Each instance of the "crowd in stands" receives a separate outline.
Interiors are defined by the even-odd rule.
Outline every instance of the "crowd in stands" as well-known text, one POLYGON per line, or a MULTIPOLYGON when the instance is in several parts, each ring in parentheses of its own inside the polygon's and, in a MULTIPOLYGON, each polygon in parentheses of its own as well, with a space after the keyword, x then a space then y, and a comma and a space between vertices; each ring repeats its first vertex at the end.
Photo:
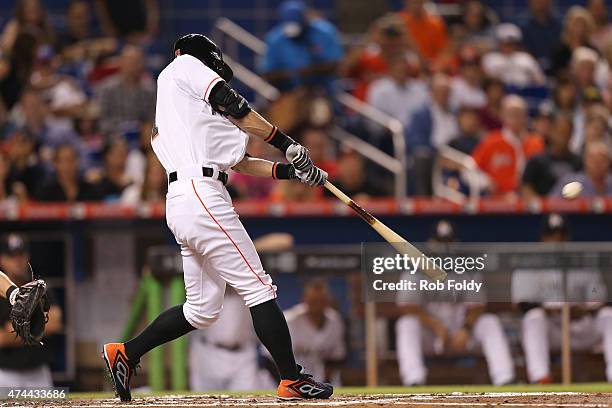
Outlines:
MULTIPOLYGON (((585 6, 574 5, 560 15, 553 0, 529 0, 527 11, 512 22, 501 22, 495 12, 478 0, 459 2, 460 14, 442 17, 435 2, 405 0, 402 10, 376 18, 362 38, 347 41, 325 17, 296 0, 281 4, 277 25, 264 37, 268 47, 256 70, 281 91, 281 97, 264 110, 268 117, 309 148, 314 159, 346 193, 372 197, 393 195, 392 183, 378 182, 380 174, 364 156, 337 145, 330 136, 336 122, 371 144, 392 153, 389 135, 379 125, 368 122, 334 101, 338 92, 348 92, 404 124, 410 195, 433 195, 432 174, 435 162, 442 164, 442 183, 463 194, 469 189, 466 163, 475 163, 481 173, 482 195, 511 200, 559 195, 564 182, 581 180, 587 197, 612 194, 610 171, 610 111, 612 107, 612 29, 605 0, 588 0, 585 6), (450 148, 469 161, 440 160, 440 151, 450 148)), ((167 176, 151 152, 149 140, 155 111, 155 78, 171 55, 158 41, 160 12, 156 0, 121 2, 117 0, 70 0, 62 26, 53 26, 41 0, 17 0, 14 15, 0 30, 0 202, 101 200, 131 204, 163 200, 167 176)), ((326 193, 297 183, 256 180, 232 173, 228 187, 234 198, 279 201, 320 199, 326 193)), ((248 151, 252 154, 276 160, 275 151, 259 140, 250 140, 248 151)))

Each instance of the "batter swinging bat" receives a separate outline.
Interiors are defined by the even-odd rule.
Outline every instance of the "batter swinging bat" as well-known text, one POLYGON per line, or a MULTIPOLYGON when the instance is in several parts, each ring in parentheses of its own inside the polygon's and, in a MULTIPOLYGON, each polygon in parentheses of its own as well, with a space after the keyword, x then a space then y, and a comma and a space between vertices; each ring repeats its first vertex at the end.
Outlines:
MULTIPOLYGON (((357 204, 349 197, 330 182, 326 180, 324 187, 337 197, 341 201, 351 208, 389 243, 401 254, 405 254, 411 257, 416 258, 420 257, 427 258, 424 254, 411 244, 399 235, 357 204)), ((437 268, 433 262, 424 262, 424 268, 421 269, 429 278, 435 281, 441 281, 445 280, 447 276, 446 272, 437 268)))

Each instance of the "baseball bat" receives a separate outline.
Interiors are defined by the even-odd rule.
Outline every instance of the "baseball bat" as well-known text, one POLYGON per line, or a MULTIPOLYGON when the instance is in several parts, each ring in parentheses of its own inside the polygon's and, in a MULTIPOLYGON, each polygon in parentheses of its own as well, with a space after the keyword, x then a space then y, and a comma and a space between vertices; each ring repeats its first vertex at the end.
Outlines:
MULTIPOLYGON (((401 254, 405 254, 414 258, 423 257, 424 261, 427 257, 422 252, 394 231, 368 212, 361 207, 339 189, 330 182, 326 180, 324 187, 337 197, 341 201, 352 209, 377 232, 401 254)), ((424 266, 422 270, 429 278, 435 281, 442 281, 446 279, 447 273, 435 266, 434 262, 423 262, 424 266)))

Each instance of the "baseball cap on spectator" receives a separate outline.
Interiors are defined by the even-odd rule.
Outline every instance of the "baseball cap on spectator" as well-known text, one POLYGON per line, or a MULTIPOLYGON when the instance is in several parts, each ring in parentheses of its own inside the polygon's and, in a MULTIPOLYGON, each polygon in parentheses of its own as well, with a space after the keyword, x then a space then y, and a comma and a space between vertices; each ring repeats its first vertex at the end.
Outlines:
POLYGON ((501 43, 520 43, 522 40, 522 34, 521 29, 517 25, 510 23, 503 23, 498 25, 495 29, 495 36, 497 40, 501 43))
POLYGON ((551 213, 545 217, 544 222, 542 228, 542 235, 546 235, 556 233, 568 234, 569 228, 568 223, 566 218, 560 214, 556 213, 551 213))
POLYGON ((583 102, 586 104, 593 103, 599 103, 603 102, 603 98, 598 88, 594 86, 592 86, 584 89, 582 94, 583 98, 583 102))
POLYGON ((550 118, 554 117, 555 109, 553 104, 549 101, 542 101, 538 106, 537 108, 537 112, 536 117, 550 118))
POLYGON ((7 255, 20 255, 24 254, 28 252, 28 246, 23 236, 18 234, 12 233, 4 237, 0 245, 0 254, 7 255))
POLYGON ((433 230, 431 235, 431 239, 436 242, 444 243, 448 243, 456 241, 456 234, 454 225, 449 221, 443 219, 436 223, 433 230))
POLYGON ((301 0, 289 0, 282 3, 279 8, 279 17, 284 34, 291 38, 297 37, 303 32, 305 21, 306 6, 301 0))

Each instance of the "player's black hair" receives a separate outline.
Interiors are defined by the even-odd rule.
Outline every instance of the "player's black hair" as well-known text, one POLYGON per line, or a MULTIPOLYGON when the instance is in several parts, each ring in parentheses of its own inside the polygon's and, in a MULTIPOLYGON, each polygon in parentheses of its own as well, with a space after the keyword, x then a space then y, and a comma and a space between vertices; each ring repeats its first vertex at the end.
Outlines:
POLYGON ((207 37, 201 34, 188 34, 181 37, 174 43, 173 52, 180 50, 181 55, 186 54, 191 55, 197 58, 214 71, 224 80, 228 83, 233 77, 233 71, 223 60, 222 52, 216 44, 207 37))

